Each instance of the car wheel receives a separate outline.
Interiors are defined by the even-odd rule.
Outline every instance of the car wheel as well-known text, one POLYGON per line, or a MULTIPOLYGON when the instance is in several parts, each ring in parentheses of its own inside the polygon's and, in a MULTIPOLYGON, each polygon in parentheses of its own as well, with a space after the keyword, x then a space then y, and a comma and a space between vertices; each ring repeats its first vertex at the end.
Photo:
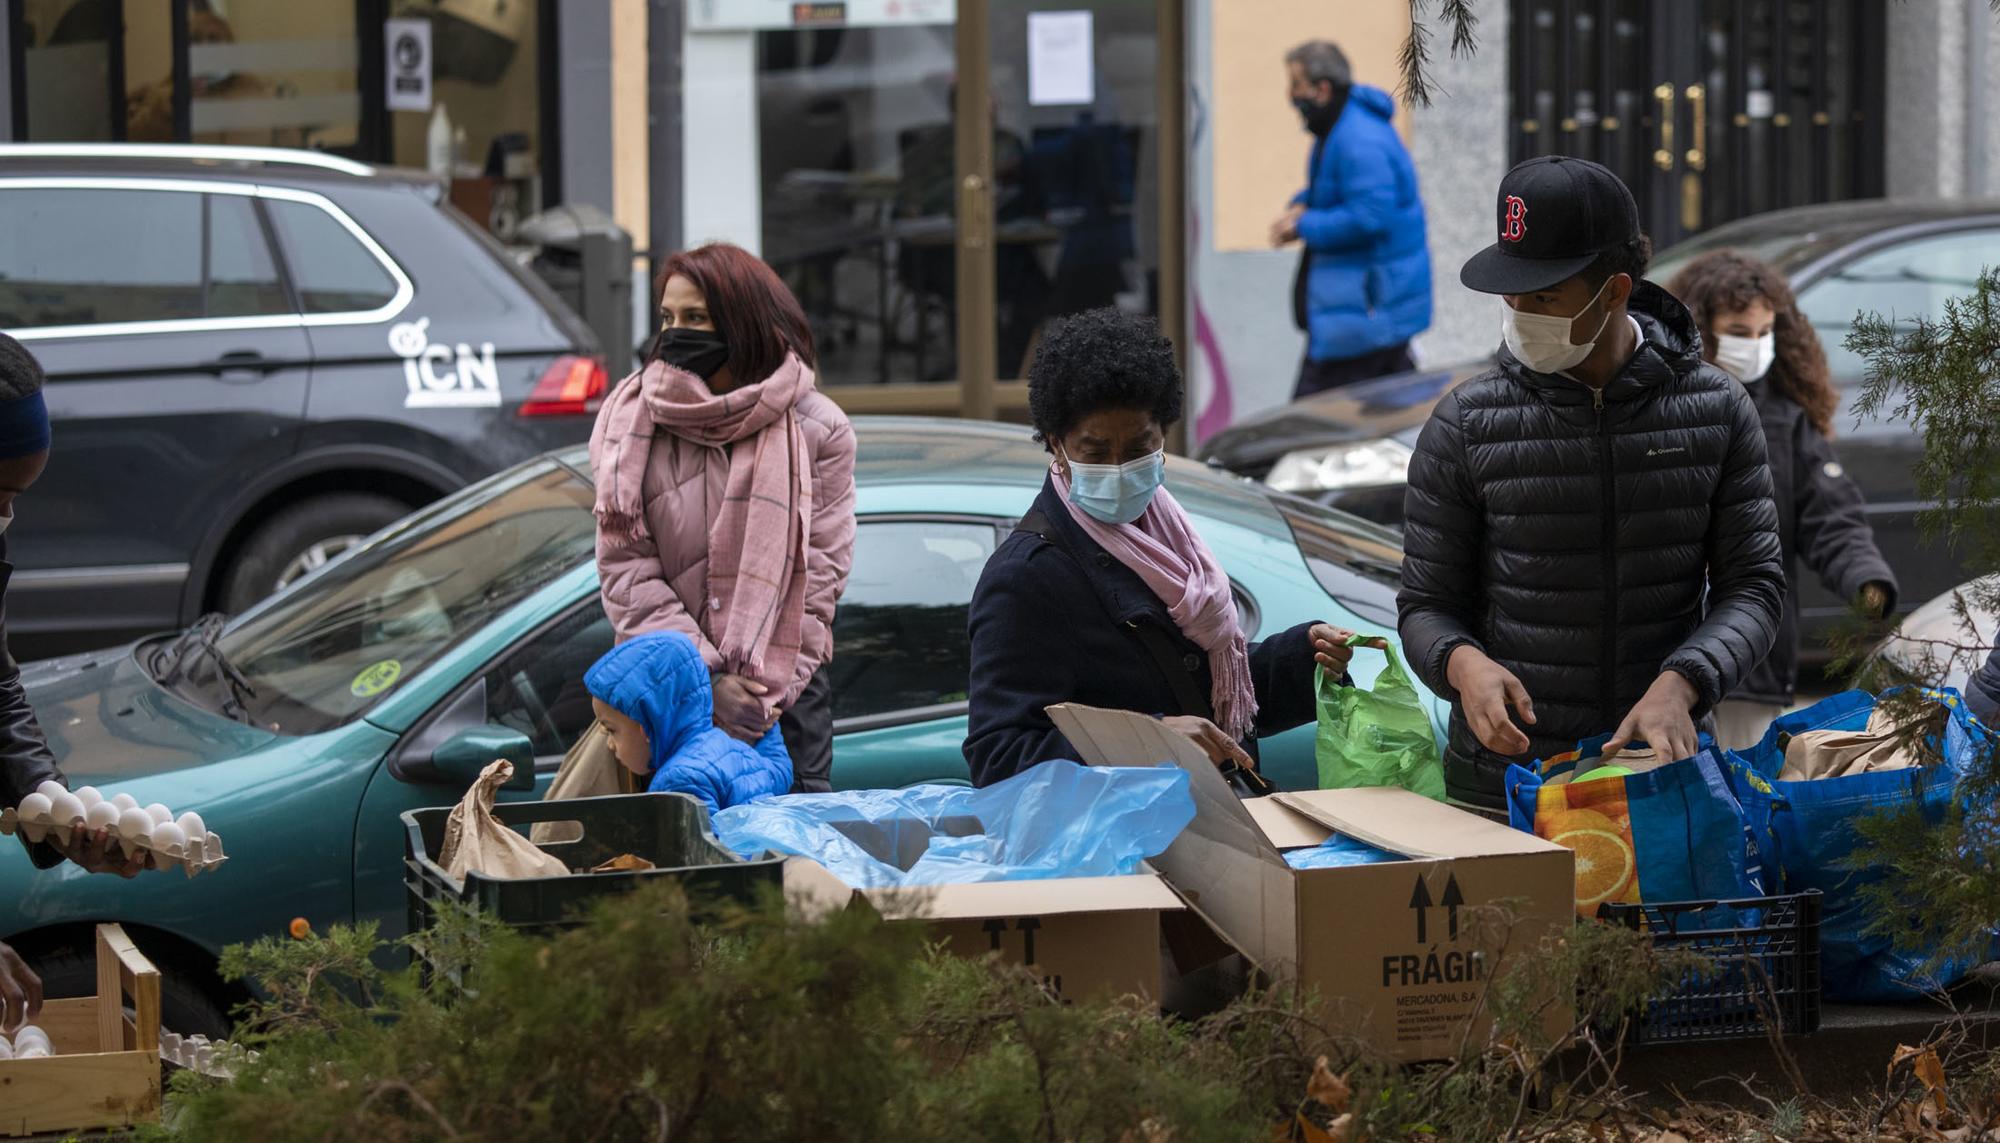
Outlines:
MULTIPOLYGON (((194 978, 169 963, 156 962, 161 976, 161 1029, 185 1036, 200 1034, 213 1040, 227 1038, 233 1026, 222 1004, 194 978)), ((98 995, 96 955, 65 946, 38 955, 23 954, 42 979, 45 1000, 98 995)))
POLYGON ((286 508, 257 529, 243 546, 229 572, 221 605, 230 614, 238 613, 321 566, 410 511, 409 505, 388 497, 362 493, 340 493, 313 498, 286 508))

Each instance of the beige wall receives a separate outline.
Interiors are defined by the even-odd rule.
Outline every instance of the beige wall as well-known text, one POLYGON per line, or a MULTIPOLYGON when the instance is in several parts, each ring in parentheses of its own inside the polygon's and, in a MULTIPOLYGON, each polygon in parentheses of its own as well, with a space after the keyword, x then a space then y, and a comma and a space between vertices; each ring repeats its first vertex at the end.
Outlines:
POLYGON ((613 215, 618 224, 631 234, 636 257, 643 258, 650 244, 648 50, 648 10, 643 0, 615 0, 612 8, 611 49, 613 192, 613 215))
MULTIPOLYGON (((1210 110, 1214 137, 1214 248, 1221 250, 1268 249, 1269 226, 1303 184, 1310 141, 1287 98, 1283 54, 1302 41, 1325 37, 1339 45, 1353 66, 1356 81, 1395 91, 1401 82, 1397 59, 1410 27, 1408 0, 1209 0, 1212 25, 1213 98, 1210 110)), ((1398 109, 1398 124, 1408 138, 1408 112, 1398 109)))

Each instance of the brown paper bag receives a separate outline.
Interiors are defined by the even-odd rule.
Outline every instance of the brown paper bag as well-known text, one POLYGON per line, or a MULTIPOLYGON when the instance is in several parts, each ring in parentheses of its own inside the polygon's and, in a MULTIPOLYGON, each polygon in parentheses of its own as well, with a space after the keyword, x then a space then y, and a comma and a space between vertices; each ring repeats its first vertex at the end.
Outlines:
POLYGON ((462 882, 469 871, 478 871, 482 876, 505 879, 564 876, 571 872, 561 860, 539 849, 525 837, 499 822, 492 812, 498 789, 512 777, 513 765, 502 758, 485 767, 480 777, 449 816, 439 859, 450 877, 462 882))
MULTIPOLYGON (((612 751, 610 731, 602 722, 595 722, 566 754, 544 797, 546 802, 633 793, 636 776, 619 762, 612 751)), ((538 845, 577 841, 582 835, 581 827, 572 822, 539 822, 532 827, 531 838, 538 845)))
MULTIPOLYGON (((1910 735, 1897 725, 1893 713, 1878 704, 1862 731, 1807 731, 1794 735, 1784 747, 1784 764, 1778 778, 1784 781, 1814 780, 1917 767, 1922 764, 1910 735)), ((1919 720, 1926 723, 1943 721, 1944 707, 1930 703, 1919 720)))

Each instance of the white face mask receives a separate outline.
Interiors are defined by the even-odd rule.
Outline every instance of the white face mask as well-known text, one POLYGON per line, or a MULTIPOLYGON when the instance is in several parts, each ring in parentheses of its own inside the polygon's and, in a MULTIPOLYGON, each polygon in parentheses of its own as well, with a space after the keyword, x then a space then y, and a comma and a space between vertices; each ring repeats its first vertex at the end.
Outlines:
POLYGON ((1503 338, 1510 352, 1529 370, 1541 373, 1558 373, 1571 368, 1585 360, 1594 349, 1609 319, 1608 311, 1588 341, 1578 344, 1571 341, 1574 325, 1598 300, 1609 283, 1609 278, 1575 316, 1561 317, 1520 312, 1503 300, 1503 338))
POLYGON ((1714 363, 1745 384, 1758 381, 1769 371, 1775 360, 1775 333, 1767 333, 1755 338, 1724 334, 1717 335, 1714 363))

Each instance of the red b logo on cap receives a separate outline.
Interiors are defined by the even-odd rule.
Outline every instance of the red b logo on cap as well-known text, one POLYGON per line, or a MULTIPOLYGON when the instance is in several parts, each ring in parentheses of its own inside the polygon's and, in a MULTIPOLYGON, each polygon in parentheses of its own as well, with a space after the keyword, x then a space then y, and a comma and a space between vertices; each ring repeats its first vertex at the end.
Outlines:
POLYGON ((1523 198, 1510 195, 1505 198, 1505 214, 1501 234, 1501 240, 1517 243, 1523 240, 1526 232, 1525 219, 1527 208, 1523 198))

